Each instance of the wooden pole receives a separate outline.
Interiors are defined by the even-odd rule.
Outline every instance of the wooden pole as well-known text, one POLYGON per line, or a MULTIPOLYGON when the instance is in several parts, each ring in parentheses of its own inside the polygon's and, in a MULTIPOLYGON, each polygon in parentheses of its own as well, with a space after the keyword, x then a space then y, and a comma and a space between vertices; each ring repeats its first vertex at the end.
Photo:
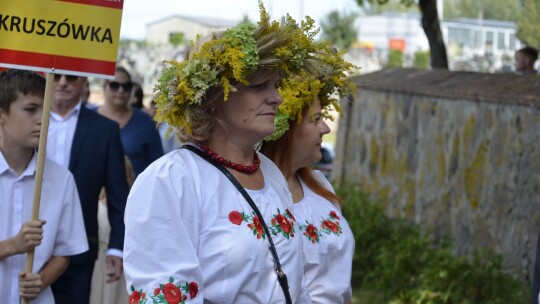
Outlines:
MULTIPOLYGON (((37 220, 39 215, 40 202, 44 167, 45 156, 49 122, 51 104, 52 100, 52 93, 54 77, 53 73, 47 73, 46 78, 46 84, 41 125, 36 168, 35 183, 32 212, 31 220, 37 220)), ((26 259, 25 272, 32 273, 33 269, 34 255, 35 250, 32 250, 27 253, 26 259)), ((20 300, 22 304, 29 304, 28 300, 24 298, 20 300)))

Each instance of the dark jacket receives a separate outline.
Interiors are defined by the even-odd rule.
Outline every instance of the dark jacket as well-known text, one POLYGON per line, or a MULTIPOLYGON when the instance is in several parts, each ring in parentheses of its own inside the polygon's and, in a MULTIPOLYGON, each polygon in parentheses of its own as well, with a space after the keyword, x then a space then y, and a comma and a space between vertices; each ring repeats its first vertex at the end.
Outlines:
POLYGON ((115 122, 100 115, 83 106, 80 111, 72 145, 69 168, 74 177, 80 199, 90 251, 71 257, 70 263, 92 263, 97 259, 99 241, 98 236, 98 223, 97 216, 99 195, 102 188, 105 187, 107 196, 108 215, 111 227, 111 231, 109 243, 109 248, 123 250, 124 234, 125 227, 123 221, 125 206, 129 189, 126 178, 124 154, 120 137, 119 125, 115 122))

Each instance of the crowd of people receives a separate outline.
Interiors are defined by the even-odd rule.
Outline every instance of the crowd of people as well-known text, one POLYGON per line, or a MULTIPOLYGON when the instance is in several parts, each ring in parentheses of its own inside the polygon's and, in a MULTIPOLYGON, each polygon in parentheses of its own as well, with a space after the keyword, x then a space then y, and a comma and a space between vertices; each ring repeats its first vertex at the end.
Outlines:
MULTIPOLYGON (((341 211, 341 200, 326 177, 311 166, 321 160, 321 138, 330 131, 325 121, 334 113, 340 113, 339 99, 345 99, 356 89, 347 76, 355 67, 325 41, 314 41, 316 31, 310 19, 300 24, 290 17, 279 22, 271 20, 261 5, 261 20, 256 24, 244 23, 203 38, 195 44, 185 59, 167 61, 158 80, 156 97, 145 110, 141 86, 134 83, 128 70, 118 65, 113 79, 103 82, 104 105, 94 106, 88 103, 89 83, 85 77, 55 74, 48 134, 39 220, 32 220, 32 202, 46 80, 35 72, 11 69, 0 73, 0 297, 9 303, 19 303, 21 298, 41 303, 352 303, 351 281, 352 263, 355 248, 354 237, 341 211), (35 259, 32 272, 25 272, 25 255, 35 250, 35 259)), ((520 73, 533 75, 538 52, 528 46, 515 54, 515 69, 520 73)), ((533 299, 539 292, 533 288, 533 299)))

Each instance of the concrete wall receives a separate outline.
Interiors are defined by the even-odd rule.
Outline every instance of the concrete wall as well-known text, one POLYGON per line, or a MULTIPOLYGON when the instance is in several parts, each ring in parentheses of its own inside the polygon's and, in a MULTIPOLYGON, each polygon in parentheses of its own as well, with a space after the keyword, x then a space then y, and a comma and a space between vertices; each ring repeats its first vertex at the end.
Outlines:
POLYGON ((345 115, 339 123, 333 178, 338 182, 348 181, 358 184, 375 199, 385 201, 388 215, 408 218, 433 233, 434 237, 451 236, 454 240, 456 254, 465 254, 480 248, 492 249, 504 256, 506 268, 526 280, 530 280, 535 257, 536 242, 540 227, 540 77, 508 74, 488 74, 442 71, 421 71, 409 69, 397 69, 383 71, 358 77, 359 90, 352 103, 344 103, 345 115))

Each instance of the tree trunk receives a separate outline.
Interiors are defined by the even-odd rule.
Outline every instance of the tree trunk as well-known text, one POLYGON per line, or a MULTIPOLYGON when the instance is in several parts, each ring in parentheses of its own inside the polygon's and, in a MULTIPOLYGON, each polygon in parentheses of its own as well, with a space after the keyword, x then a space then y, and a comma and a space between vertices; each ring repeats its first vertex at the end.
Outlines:
POLYGON ((431 64, 432 68, 448 69, 448 62, 446 50, 438 17, 437 6, 437 0, 419 0, 419 6, 422 16, 422 27, 425 33, 429 43, 430 49, 431 64))

